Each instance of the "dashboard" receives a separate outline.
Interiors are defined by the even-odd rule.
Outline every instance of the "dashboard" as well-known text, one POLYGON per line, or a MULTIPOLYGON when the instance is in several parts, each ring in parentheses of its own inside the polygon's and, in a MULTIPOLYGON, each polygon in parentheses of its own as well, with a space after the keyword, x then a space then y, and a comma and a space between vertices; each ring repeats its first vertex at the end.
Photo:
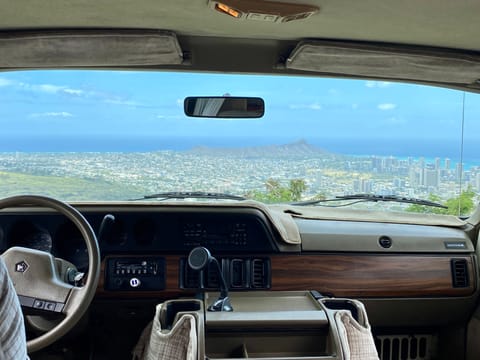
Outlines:
MULTIPOLYGON (((173 253, 187 252, 195 246, 204 246, 214 251, 224 252, 233 251, 240 253, 256 252, 265 253, 275 251, 276 247, 271 229, 262 215, 258 212, 240 210, 233 213, 210 210, 202 211, 171 210, 159 212, 137 211, 111 211, 107 213, 91 212, 83 214, 96 231, 102 258, 112 254, 173 253), (102 220, 109 214, 107 225, 101 230, 102 220)), ((13 246, 22 246, 45 251, 69 261, 81 268, 88 266, 85 256, 86 248, 80 233, 73 224, 61 216, 53 213, 15 214, 8 213, 1 216, 0 228, 3 235, 0 239, 0 249, 4 250, 13 246)))
MULTIPOLYGON (((425 335, 431 339, 452 338, 452 323, 464 327, 474 310, 478 299, 478 260, 474 244, 475 234, 470 227, 389 223, 377 221, 355 221, 351 219, 312 219, 295 216, 290 219, 301 242, 286 241, 285 234, 274 220, 274 214, 260 208, 246 206, 152 205, 122 204, 91 204, 75 205, 88 221, 96 233, 101 255, 101 266, 99 282, 91 308, 92 316, 105 324, 115 324, 119 321, 127 321, 139 331, 151 317, 155 304, 169 300, 185 298, 198 298, 201 293, 218 291, 221 285, 218 270, 209 265, 201 271, 192 270, 187 264, 188 253, 197 246, 205 246, 218 261, 229 291, 240 294, 249 293, 314 291, 324 296, 359 299, 364 303, 378 340, 386 341, 392 333, 400 338, 425 335)), ((83 273, 88 270, 88 255, 83 239, 73 223, 52 210, 26 207, 1 210, 0 215, 0 253, 13 246, 28 247, 48 252, 73 264, 83 273)), ((117 334, 116 325, 106 331, 117 334)), ((127 341, 124 348, 134 345, 127 341)), ((99 340, 103 331, 98 330, 99 340)))
MULTIPOLYGON (((270 285, 269 267, 270 263, 267 254, 275 253, 278 249, 275 238, 275 231, 261 212, 254 209, 221 210, 217 209, 179 208, 158 209, 147 211, 138 206, 105 212, 96 210, 83 212, 86 218, 97 234, 104 273, 102 280, 103 287, 98 291, 158 291, 165 290, 167 280, 166 263, 170 271, 174 267, 178 267, 178 290, 218 289, 218 272, 207 269, 201 273, 191 271, 186 264, 186 256, 192 248, 203 245, 219 257, 232 288, 237 289, 268 289, 270 285), (171 266, 173 260, 179 265, 171 266)), ((0 248, 1 252, 16 245, 48 252, 75 265, 79 271, 86 272, 88 268, 88 255, 86 246, 79 231, 69 220, 53 212, 35 211, 31 213, 4 213, 0 218, 0 248)))
MULTIPOLYGON (((230 290, 301 290, 310 289, 337 296, 370 297, 463 297, 477 294, 477 260, 472 242, 465 229, 421 225, 368 222, 295 219, 294 223, 302 240, 301 244, 286 243, 269 215, 254 207, 180 206, 121 205, 110 206, 92 205, 78 206, 97 234, 102 260, 102 272, 97 297, 129 297, 133 293, 140 297, 158 296, 168 298, 199 291, 219 289, 218 272, 208 268, 201 271, 192 271, 187 265, 186 259, 190 250, 198 246, 206 247, 217 257, 230 290)), ((43 209, 3 210, 0 219, 0 251, 16 245, 45 251, 74 264, 80 272, 88 269, 88 255, 83 239, 73 223, 55 212, 43 209)))

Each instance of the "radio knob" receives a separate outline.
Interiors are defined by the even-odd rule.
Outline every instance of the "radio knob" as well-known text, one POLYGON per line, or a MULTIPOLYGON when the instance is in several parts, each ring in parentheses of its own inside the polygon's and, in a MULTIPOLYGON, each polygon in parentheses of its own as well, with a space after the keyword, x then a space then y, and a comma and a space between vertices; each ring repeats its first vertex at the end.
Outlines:
POLYGON ((136 288, 140 286, 141 285, 141 281, 137 278, 131 278, 129 282, 131 287, 134 288, 136 288))

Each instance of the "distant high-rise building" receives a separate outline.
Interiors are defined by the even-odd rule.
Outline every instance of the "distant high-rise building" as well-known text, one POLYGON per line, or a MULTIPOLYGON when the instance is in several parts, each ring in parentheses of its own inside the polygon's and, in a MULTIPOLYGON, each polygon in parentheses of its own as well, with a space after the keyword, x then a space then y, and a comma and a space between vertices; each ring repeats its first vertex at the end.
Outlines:
POLYGON ((353 189, 354 193, 362 192, 361 191, 361 181, 356 179, 356 180, 353 181, 353 189))
POLYGON ((414 187, 420 184, 421 184, 420 170, 419 172, 418 169, 412 168, 410 168, 409 175, 410 187, 414 187))
POLYGON ((418 163, 420 168, 423 169, 425 166, 425 161, 424 157, 420 157, 419 159, 419 163, 418 163))
POLYGON ((445 158, 445 169, 448 170, 450 169, 451 164, 451 160, 449 158, 445 158))
POLYGON ((435 170, 439 170, 440 168, 441 162, 440 158, 436 157, 438 158, 435 158, 435 170))
POLYGON ((462 179, 463 175, 463 164, 461 163, 457 163, 456 166, 455 174, 456 178, 457 181, 461 179, 462 179))
POLYGON ((372 164, 371 164, 373 172, 382 172, 384 163, 383 159, 379 157, 375 156, 374 156, 371 158, 372 164))
POLYGON ((364 179, 360 179, 358 180, 354 180, 353 183, 353 188, 354 192, 369 193, 371 193, 373 188, 372 183, 372 181, 364 179))
POLYGON ((440 178, 439 174, 439 170, 433 170, 425 169, 424 172, 423 181, 422 185, 429 187, 438 187, 439 185, 439 178, 440 178))
POLYGON ((362 180, 362 192, 367 193, 372 193, 373 187, 372 181, 368 180, 362 180))
POLYGON ((391 156, 388 156, 390 157, 384 159, 385 166, 389 168, 393 167, 398 165, 398 162, 395 157, 391 156))
POLYGON ((396 188, 403 189, 405 186, 405 180, 400 178, 395 178, 393 182, 393 186, 396 188))

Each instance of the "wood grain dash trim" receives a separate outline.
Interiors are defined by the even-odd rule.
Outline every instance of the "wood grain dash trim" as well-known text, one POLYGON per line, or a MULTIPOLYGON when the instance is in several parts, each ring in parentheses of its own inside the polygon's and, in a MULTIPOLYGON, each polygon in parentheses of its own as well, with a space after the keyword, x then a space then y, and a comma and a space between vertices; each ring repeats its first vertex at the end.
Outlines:
POLYGON ((454 256, 402 255, 336 255, 321 254, 317 255, 301 255, 271 256, 272 276, 272 290, 316 290, 322 293, 331 293, 338 297, 411 297, 466 296, 474 293, 476 286, 476 274, 473 267, 473 260, 471 256, 454 256), (452 258, 461 258, 467 261, 470 277, 470 286, 466 288, 453 288, 450 262, 452 258))
MULTIPOLYGON (((338 297, 443 297, 468 296, 473 294, 477 288, 474 266, 475 261, 473 256, 430 255, 401 255, 323 254, 307 255, 303 254, 289 255, 271 255, 271 291, 293 291, 316 290, 322 293, 328 293, 338 297), (453 288, 450 262, 453 258, 466 260, 470 276, 470 285, 466 288, 453 288)), ((100 279, 97 291, 97 297, 131 298, 154 298, 165 299, 193 295, 193 291, 187 291, 179 289, 179 262, 182 255, 158 255, 166 259, 166 287, 164 291, 146 292, 132 292, 128 291, 116 292, 104 290, 105 268, 105 260, 102 261, 100 279)))

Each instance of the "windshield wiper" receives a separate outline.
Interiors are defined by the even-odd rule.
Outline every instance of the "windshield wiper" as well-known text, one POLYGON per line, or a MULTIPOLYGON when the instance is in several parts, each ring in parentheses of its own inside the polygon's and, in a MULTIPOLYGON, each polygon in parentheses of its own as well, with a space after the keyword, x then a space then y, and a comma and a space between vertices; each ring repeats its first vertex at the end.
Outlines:
POLYGON ((146 195, 140 198, 130 199, 130 201, 134 201, 150 199, 156 199, 160 201, 171 199, 187 199, 191 198, 202 199, 214 199, 237 200, 246 200, 246 198, 240 196, 223 193, 207 192, 166 192, 162 193, 158 193, 154 194, 146 195))
POLYGON ((292 203, 290 205, 298 205, 302 206, 311 205, 320 205, 324 202, 340 201, 345 200, 359 200, 341 206, 348 206, 356 203, 363 202, 392 202, 407 203, 427 206, 436 207, 447 209, 448 207, 438 203, 428 200, 398 196, 396 195, 385 195, 363 194, 355 194, 349 195, 337 196, 331 199, 322 199, 292 203))

